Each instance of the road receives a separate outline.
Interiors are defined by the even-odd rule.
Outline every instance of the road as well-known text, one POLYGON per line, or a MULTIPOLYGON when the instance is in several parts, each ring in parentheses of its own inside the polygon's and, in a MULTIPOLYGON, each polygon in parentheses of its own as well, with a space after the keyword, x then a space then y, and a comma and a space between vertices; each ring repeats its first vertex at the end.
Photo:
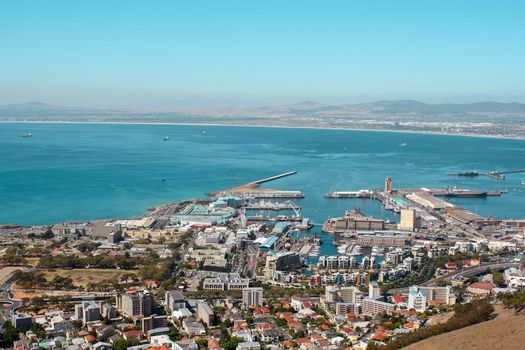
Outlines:
MULTIPOLYGON (((505 269, 512 267, 518 267, 520 263, 516 262, 505 261, 501 262, 486 263, 479 266, 475 266, 467 268, 464 268, 436 278, 433 278, 419 285, 429 287, 433 286, 437 286, 437 279, 444 279, 449 281, 456 278, 460 276, 469 275, 473 274, 476 275, 488 270, 495 268, 505 269)), ((391 295, 393 292, 400 293, 408 293, 409 287, 404 287, 402 288, 398 288, 390 289, 389 292, 391 295)))

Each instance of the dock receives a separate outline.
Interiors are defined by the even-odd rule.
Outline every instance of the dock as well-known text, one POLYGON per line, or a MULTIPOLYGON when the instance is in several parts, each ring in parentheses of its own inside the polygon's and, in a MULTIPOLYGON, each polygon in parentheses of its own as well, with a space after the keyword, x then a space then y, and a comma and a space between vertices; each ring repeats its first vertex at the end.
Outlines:
POLYGON ((301 191, 290 191, 272 190, 270 191, 243 191, 242 193, 245 198, 262 199, 273 199, 277 198, 286 199, 301 198, 305 198, 301 191))
POLYGON ((280 221, 295 222, 300 222, 303 220, 302 216, 287 216, 281 215, 276 217, 272 216, 257 215, 255 216, 246 216, 246 221, 263 221, 276 222, 280 221))
POLYGON ((295 205, 292 203, 288 201, 283 203, 266 201, 259 201, 261 202, 248 204, 245 208, 245 209, 250 210, 271 210, 275 211, 286 210, 299 210, 302 208, 299 206, 295 205))

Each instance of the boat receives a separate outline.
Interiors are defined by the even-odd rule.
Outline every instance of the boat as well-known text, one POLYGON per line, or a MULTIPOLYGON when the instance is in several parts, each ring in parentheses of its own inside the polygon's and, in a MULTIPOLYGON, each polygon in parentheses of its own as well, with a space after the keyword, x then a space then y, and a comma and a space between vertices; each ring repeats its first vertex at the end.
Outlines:
POLYGON ((409 144, 405 143, 402 143, 398 146, 401 147, 405 147, 409 144))
POLYGON ((32 133, 30 132, 28 133, 23 135, 22 137, 32 137, 32 133))
POLYGON ((456 187, 452 187, 454 188, 449 188, 444 195, 446 197, 458 197, 467 198, 482 197, 486 197, 488 192, 484 191, 478 191, 474 190, 460 189, 456 187))
POLYGON ((448 175, 458 176, 467 177, 475 177, 481 175, 478 172, 474 171, 465 171, 467 172, 453 173, 448 173, 448 175))
POLYGON ((525 186, 525 180, 522 180, 521 184, 525 186))
POLYGON ((207 131, 202 131, 202 135, 205 136, 207 136, 208 135, 207 131))
POLYGON ((164 137, 164 141, 169 141, 170 137, 169 139, 169 136, 165 136, 167 137, 164 137))

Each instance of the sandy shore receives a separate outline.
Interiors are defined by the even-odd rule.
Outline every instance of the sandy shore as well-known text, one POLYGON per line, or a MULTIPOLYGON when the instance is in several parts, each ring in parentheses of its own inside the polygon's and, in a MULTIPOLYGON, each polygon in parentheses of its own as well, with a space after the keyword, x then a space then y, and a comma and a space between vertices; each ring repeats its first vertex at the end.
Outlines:
POLYGON ((236 127, 267 128, 296 129, 307 129, 330 130, 353 131, 382 132, 402 133, 411 134, 423 134, 462 137, 473 137, 498 139, 521 140, 525 140, 525 137, 515 136, 515 137, 499 135, 490 135, 470 133, 454 133, 430 131, 408 130, 371 129, 367 128, 350 128, 332 127, 310 126, 287 126, 275 125, 253 124, 207 123, 188 123, 184 122, 180 123, 174 122, 116 122, 110 121, 106 122, 100 121, 23 121, 10 121, 0 120, 0 123, 22 124, 90 124, 95 125, 99 124, 106 125, 171 125, 194 126, 213 126, 236 127))

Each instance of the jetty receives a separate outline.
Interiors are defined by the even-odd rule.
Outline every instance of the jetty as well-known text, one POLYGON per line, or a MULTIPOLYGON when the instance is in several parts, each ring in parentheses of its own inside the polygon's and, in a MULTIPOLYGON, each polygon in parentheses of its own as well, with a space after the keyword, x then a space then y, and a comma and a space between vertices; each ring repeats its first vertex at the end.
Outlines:
POLYGON ((276 180, 285 177, 297 174, 297 171, 291 171, 264 178, 247 183, 243 185, 215 192, 209 192, 208 195, 214 197, 226 195, 235 195, 247 199, 290 199, 305 198, 301 191, 290 191, 278 190, 267 188, 260 188, 261 184, 276 180))

